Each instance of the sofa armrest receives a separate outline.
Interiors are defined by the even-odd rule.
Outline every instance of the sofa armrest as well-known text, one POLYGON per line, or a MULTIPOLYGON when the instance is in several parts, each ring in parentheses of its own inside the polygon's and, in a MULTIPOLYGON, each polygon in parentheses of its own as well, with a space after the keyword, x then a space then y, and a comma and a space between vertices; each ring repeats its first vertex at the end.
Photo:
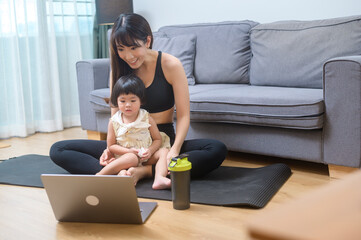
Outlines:
POLYGON ((323 133, 324 139, 324 163, 359 168, 361 165, 361 112, 361 56, 350 56, 346 57, 333 58, 325 63, 323 69, 323 83, 325 107, 326 108, 325 121, 323 133))
POLYGON ((76 67, 78 87, 79 103, 81 123, 82 128, 86 130, 99 131, 97 125, 95 113, 90 104, 90 92, 96 89, 104 88, 108 88, 109 77, 110 73, 110 63, 109 59, 93 59, 87 60, 80 61, 76 63, 76 67))

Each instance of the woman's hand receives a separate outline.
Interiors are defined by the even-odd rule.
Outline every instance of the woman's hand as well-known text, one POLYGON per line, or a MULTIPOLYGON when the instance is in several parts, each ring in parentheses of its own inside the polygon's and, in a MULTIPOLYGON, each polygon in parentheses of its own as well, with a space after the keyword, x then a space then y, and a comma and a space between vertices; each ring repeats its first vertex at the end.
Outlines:
POLYGON ((106 148, 103 152, 101 156, 100 157, 100 165, 105 166, 109 164, 111 162, 115 160, 115 157, 114 156, 108 148, 106 148))
POLYGON ((179 151, 177 151, 172 148, 171 148, 167 155, 167 164, 169 164, 170 160, 175 157, 179 156, 179 151))

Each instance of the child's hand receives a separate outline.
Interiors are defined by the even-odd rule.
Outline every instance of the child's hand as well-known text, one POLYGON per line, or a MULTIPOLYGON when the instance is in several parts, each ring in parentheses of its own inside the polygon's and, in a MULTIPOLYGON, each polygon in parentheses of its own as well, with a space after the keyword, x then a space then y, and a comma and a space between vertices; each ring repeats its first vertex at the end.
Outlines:
POLYGON ((130 148, 129 151, 129 153, 132 153, 138 156, 139 154, 139 150, 141 149, 134 148, 130 148))
POLYGON ((110 163, 115 160, 114 156, 113 158, 106 160, 100 160, 100 165, 105 166, 109 164, 110 163))
POLYGON ((100 159, 99 165, 100 164, 102 166, 106 166, 108 164, 107 161, 101 158, 100 159))
POLYGON ((146 149, 142 147, 140 150, 139 148, 138 155, 140 157, 140 161, 142 162, 150 158, 151 157, 151 153, 150 153, 149 149, 146 149))
POLYGON ((105 166, 115 159, 114 156, 108 148, 106 148, 103 153, 100 157, 100 165, 105 166))

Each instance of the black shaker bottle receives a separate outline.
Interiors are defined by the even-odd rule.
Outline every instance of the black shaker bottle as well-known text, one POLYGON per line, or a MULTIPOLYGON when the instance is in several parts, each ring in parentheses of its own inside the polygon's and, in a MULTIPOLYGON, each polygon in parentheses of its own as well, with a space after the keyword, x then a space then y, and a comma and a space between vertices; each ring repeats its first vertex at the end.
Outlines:
POLYGON ((178 210, 182 210, 190 208, 190 178, 191 162, 188 161, 188 154, 182 154, 177 157, 171 159, 171 161, 168 166, 168 170, 170 171, 171 175, 171 184, 172 194, 173 208, 178 210))

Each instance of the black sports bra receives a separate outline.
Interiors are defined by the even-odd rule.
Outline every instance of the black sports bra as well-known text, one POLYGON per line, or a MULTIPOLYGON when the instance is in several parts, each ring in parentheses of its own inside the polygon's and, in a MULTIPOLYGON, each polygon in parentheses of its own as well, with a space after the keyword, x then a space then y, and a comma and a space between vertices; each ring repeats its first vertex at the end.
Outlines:
POLYGON ((164 111, 172 108, 175 103, 173 89, 171 84, 169 84, 165 78, 161 65, 161 56, 163 52, 159 51, 157 60, 155 73, 153 81, 150 86, 146 88, 146 102, 142 107, 150 113, 155 113, 164 111))

